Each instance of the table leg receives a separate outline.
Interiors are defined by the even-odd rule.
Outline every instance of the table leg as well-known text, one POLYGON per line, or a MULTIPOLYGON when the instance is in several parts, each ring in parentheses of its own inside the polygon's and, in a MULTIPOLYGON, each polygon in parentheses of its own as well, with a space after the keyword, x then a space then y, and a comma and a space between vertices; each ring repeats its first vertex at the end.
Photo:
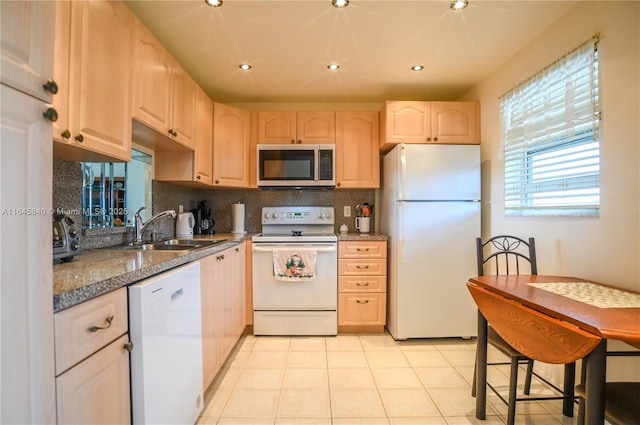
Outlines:
POLYGON ((487 356, 487 321, 479 310, 478 312, 478 333, 476 357, 476 418, 483 420, 486 418, 486 408, 487 356))
POLYGON ((564 384, 563 395, 565 398, 563 401, 563 415, 569 417, 573 417, 574 409, 575 380, 575 363, 564 364, 564 384))
POLYGON ((585 421, 586 425, 604 425, 605 386, 606 374, 606 348, 607 346, 606 339, 603 339, 592 352, 587 355, 584 359, 586 363, 585 414, 585 421))

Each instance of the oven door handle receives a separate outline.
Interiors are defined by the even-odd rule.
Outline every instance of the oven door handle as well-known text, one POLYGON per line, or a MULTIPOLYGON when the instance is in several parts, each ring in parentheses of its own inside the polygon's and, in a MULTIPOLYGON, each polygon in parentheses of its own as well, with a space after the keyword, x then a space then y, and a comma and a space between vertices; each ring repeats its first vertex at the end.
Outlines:
POLYGON ((255 252, 272 252, 275 250, 285 250, 308 251, 315 251, 318 253, 336 252, 337 248, 334 246, 312 247, 299 247, 283 245, 282 247, 271 246, 269 247, 259 247, 254 244, 252 251, 255 252))

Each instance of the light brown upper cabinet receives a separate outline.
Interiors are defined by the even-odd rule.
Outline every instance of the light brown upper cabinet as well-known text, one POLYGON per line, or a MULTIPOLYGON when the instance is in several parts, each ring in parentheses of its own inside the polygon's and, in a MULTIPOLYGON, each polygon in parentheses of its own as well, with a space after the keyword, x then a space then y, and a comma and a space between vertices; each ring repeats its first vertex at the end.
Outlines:
MULTIPOLYGON (((196 94, 197 84, 180 66, 140 21, 136 20, 134 46, 134 61, 133 70, 134 74, 133 107, 132 113, 135 120, 189 149, 194 151, 196 144, 196 94)), ((154 149, 171 150, 178 150, 179 147, 174 148, 164 140, 155 139, 141 128, 134 126, 136 139, 141 138, 141 143, 154 149)))
POLYGON ((190 186, 212 186, 212 171, 213 103, 200 87, 197 87, 196 132, 196 146, 194 151, 188 150, 164 150, 160 147, 155 152, 154 169, 154 179, 160 181, 169 181, 190 186))
POLYGON ((60 119, 54 124, 54 157, 71 161, 128 161, 131 157, 131 64, 132 34, 135 17, 125 4, 119 1, 59 1, 56 5, 56 21, 54 79, 60 88, 53 100, 60 119))
POLYGON ((332 111, 314 111, 282 112, 264 111, 258 113, 258 143, 263 144, 270 143, 275 144, 292 143, 290 144, 311 143, 317 143, 328 144, 335 143, 335 113, 332 111))
POLYGON ((385 153, 398 143, 411 143, 422 144, 426 143, 449 144, 480 144, 480 106, 478 102, 430 102, 408 101, 386 101, 381 112, 380 141, 380 150, 385 153))
POLYGON ((379 112, 342 112, 336 113, 336 188, 378 188, 380 184, 380 164, 378 143, 379 139, 379 112))
POLYGON ((213 122, 213 187, 239 187, 244 188, 249 187, 249 171, 250 157, 249 153, 250 139, 250 112, 245 110, 217 103, 214 103, 213 122))

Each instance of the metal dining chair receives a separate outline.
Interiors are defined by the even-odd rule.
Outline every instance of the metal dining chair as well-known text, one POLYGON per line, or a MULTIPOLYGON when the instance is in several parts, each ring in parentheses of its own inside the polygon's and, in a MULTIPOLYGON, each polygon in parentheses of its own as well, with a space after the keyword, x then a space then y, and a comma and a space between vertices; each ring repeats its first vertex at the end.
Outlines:
MULTIPOLYGON (((558 399, 570 400, 563 405, 563 415, 573 417, 573 409, 575 373, 575 363, 565 365, 565 389, 561 390, 533 371, 534 361, 521 353, 509 344, 493 329, 489 323, 487 334, 488 343, 509 358, 509 362, 488 362, 486 366, 510 365, 509 387, 507 399, 487 380, 487 386, 508 406, 507 419, 507 425, 513 425, 515 421, 516 402, 523 401, 558 399), (562 396, 538 397, 531 397, 530 392, 533 375, 562 394, 562 396), (517 397, 518 371, 520 365, 526 365, 526 372, 523 392, 527 397, 517 397)), ((476 238, 478 276, 485 276, 485 268, 492 274, 498 275, 505 274, 537 274, 537 263, 534 238, 528 238, 528 241, 514 236, 506 235, 492 237, 484 241, 480 238, 476 238)), ((477 361, 476 361, 473 378, 472 396, 476 397, 477 361)))

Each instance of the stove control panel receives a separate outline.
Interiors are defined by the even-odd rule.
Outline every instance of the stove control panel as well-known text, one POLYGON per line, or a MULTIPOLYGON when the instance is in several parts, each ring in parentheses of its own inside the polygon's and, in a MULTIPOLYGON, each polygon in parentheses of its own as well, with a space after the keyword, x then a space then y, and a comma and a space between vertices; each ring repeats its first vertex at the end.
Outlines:
POLYGON ((334 224, 334 207, 262 207, 262 225, 279 224, 334 224))

